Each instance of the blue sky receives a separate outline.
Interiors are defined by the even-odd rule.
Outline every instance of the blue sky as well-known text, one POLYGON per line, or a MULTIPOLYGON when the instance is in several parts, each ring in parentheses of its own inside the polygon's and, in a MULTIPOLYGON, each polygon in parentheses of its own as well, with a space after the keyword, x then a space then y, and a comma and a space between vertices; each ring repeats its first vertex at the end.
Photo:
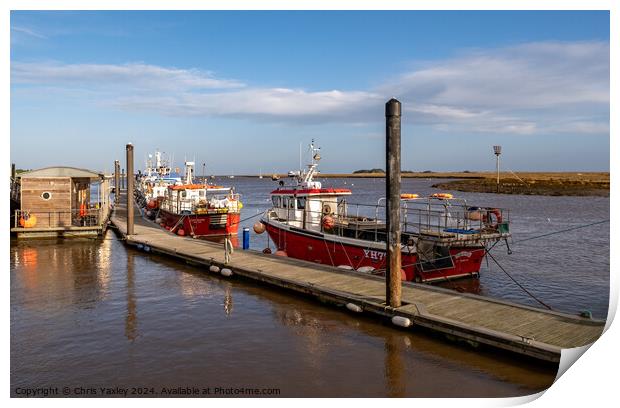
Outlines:
POLYGON ((169 12, 11 12, 11 159, 22 169, 64 164, 110 171, 114 159, 123 159, 125 142, 134 142, 138 162, 156 148, 174 154, 176 166, 185 158, 207 163, 208 171, 215 174, 284 171, 298 167, 298 146, 315 138, 323 149, 321 168, 323 172, 346 172, 361 168, 384 167, 384 102, 395 96, 403 102, 403 170, 494 170, 493 143, 504 146, 502 164, 509 170, 607 171, 609 167, 609 13, 596 11, 400 12, 375 11, 365 12, 169 12))

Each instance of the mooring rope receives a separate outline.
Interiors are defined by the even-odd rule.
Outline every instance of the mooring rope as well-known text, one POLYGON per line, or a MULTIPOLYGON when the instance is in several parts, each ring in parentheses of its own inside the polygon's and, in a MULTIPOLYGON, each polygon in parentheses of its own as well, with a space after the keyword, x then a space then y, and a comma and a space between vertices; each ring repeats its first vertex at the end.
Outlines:
POLYGON ((518 243, 519 243, 531 240, 545 237, 561 233, 579 229, 588 227, 601 224, 606 223, 610 221, 609 219, 605 219, 607 220, 603 220, 591 223, 573 227, 540 235, 522 239, 514 241, 512 241, 513 244, 518 243))
POLYGON ((517 285, 527 294, 539 303, 545 307, 550 310, 554 310, 550 306, 545 303, 530 292, 506 271, 493 256, 489 251, 487 251, 487 255, 491 258, 504 273, 517 285))

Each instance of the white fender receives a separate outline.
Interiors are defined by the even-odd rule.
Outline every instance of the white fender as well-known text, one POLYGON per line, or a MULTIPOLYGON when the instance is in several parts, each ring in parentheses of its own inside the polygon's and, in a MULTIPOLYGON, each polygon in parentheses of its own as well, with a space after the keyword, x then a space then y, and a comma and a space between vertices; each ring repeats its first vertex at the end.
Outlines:
POLYGON ((362 307, 356 304, 351 303, 347 303, 346 306, 347 309, 353 312, 360 313, 363 311, 362 307))
POLYGON ((227 268, 223 268, 222 270, 221 268, 221 275, 227 277, 229 277, 233 275, 233 274, 232 270, 227 268))
POLYGON ((402 327, 406 328, 411 326, 412 325, 412 321, 408 318, 401 316, 394 316, 391 320, 393 324, 402 327))

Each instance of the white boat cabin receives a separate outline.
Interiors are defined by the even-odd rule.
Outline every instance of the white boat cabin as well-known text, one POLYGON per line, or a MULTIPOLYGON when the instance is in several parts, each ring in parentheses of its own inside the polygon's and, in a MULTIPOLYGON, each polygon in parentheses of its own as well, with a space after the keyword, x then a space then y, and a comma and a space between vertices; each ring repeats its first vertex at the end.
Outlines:
POLYGON ((321 221, 324 216, 346 216, 346 201, 344 197, 351 195, 351 191, 347 189, 321 188, 319 184, 319 188, 285 189, 279 189, 271 192, 272 203, 273 205, 272 211, 276 213, 277 218, 285 222, 289 225, 299 228, 317 231, 321 231, 321 221))

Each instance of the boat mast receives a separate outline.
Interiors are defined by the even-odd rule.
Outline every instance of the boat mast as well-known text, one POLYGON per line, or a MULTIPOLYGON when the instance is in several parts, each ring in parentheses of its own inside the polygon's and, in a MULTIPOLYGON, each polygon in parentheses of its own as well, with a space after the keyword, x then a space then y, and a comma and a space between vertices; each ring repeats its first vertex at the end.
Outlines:
POLYGON ((195 163, 193 162, 185 162, 186 169, 185 180, 185 184, 192 184, 193 180, 193 168, 195 163))
POLYGON ((313 182, 313 177, 317 172, 318 161, 321 159, 320 152, 320 147, 315 147, 314 142, 314 138, 309 146, 311 154, 311 160, 309 165, 308 163, 308 171, 303 174, 302 177, 303 182, 306 186, 313 182))

